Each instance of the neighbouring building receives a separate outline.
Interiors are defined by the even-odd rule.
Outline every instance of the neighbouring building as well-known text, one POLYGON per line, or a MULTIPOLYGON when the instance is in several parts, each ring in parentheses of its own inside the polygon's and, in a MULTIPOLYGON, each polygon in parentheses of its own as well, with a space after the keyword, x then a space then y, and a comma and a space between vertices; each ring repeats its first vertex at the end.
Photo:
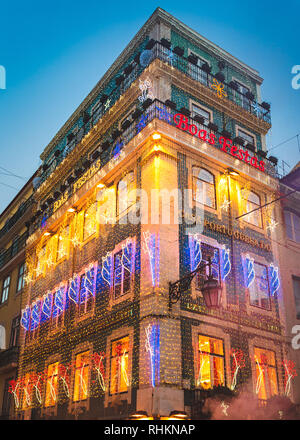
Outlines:
POLYGON ((246 387, 262 406, 271 397, 285 392, 286 379, 284 362, 289 360, 289 346, 286 336, 281 275, 275 242, 277 234, 276 220, 280 212, 280 202, 269 203, 277 198, 279 190, 275 156, 267 156, 265 137, 271 126, 270 105, 261 99, 260 87, 263 81, 258 72, 194 31, 158 7, 98 83, 41 154, 42 164, 34 193, 36 208, 29 227, 26 262, 26 286, 22 296, 21 341, 18 376, 11 389, 15 404, 15 417, 22 419, 56 418, 119 419, 134 416, 167 418, 180 413, 192 418, 200 417, 202 401, 207 390, 220 386, 231 388, 246 387), (191 272, 195 275, 189 284, 186 278, 191 272))
POLYGON ((14 413, 13 397, 9 391, 11 381, 16 379, 18 361, 21 306, 21 298, 24 286, 25 266, 25 248, 28 231, 26 224, 30 219, 33 205, 33 176, 23 187, 12 201, 0 216, 0 406, 0 418, 5 419, 14 413))
POLYGON ((281 272, 283 296, 284 300, 286 323, 286 336, 290 354, 289 355, 290 365, 287 365, 293 378, 290 384, 291 392, 294 401, 298 404, 300 403, 300 338, 297 336, 300 332, 300 161, 294 169, 280 180, 281 202, 282 209, 278 219, 278 223, 283 226, 278 230, 278 253, 281 272))

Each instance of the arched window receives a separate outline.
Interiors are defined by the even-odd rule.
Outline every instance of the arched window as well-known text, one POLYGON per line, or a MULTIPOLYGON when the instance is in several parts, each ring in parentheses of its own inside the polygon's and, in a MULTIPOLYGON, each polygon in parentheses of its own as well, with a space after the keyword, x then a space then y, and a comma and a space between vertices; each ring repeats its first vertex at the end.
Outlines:
POLYGON ((120 180, 117 186, 117 215, 121 215, 119 214, 125 213, 128 208, 133 205, 134 201, 134 195, 132 189, 133 191, 134 185, 134 174, 133 172, 129 172, 125 177, 120 180))
POLYGON ((193 167, 192 173, 193 183, 193 200, 204 205, 216 209, 215 182, 214 175, 206 169, 197 167, 193 167))
POLYGON ((0 326, 0 350, 5 350, 6 348, 6 342, 5 337, 6 339, 5 327, 1 325, 0 326))
POLYGON ((256 208, 260 208, 261 204, 261 200, 259 196, 255 193, 251 191, 250 190, 246 203, 246 213, 250 213, 245 216, 244 217, 245 221, 259 227, 262 227, 262 220, 261 209, 256 208), (255 208, 256 210, 253 212, 249 212, 254 210, 255 208))
POLYGON ((292 240, 299 243, 300 241, 300 216, 299 216, 292 212, 287 210, 284 210, 284 214, 286 230, 287 237, 292 240))

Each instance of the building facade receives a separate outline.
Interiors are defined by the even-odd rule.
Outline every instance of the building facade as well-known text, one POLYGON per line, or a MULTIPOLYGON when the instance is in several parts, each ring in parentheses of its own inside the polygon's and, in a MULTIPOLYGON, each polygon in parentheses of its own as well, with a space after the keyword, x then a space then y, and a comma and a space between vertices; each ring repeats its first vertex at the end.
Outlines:
POLYGON ((243 386, 263 404, 274 395, 284 394, 286 381, 284 363, 289 358, 279 264, 274 244, 277 232, 274 224, 280 208, 276 203, 267 204, 275 199, 279 190, 275 157, 267 157, 265 136, 270 128, 270 105, 261 99, 260 90, 262 79, 257 72, 162 10, 157 9, 91 92, 42 153, 42 166, 34 193, 36 209, 30 223, 26 261, 26 286, 22 297, 21 342, 18 378, 10 390, 14 398, 16 419, 60 418, 114 419, 127 418, 138 412, 146 417, 169 418, 175 411, 197 419, 197 405, 206 391, 220 386, 234 389, 243 386), (209 275, 218 289, 204 289, 209 275), (195 276, 187 283, 175 283, 191 273, 195 276))
POLYGON ((24 286, 25 266, 25 254, 26 240, 28 236, 28 229, 25 224, 30 219, 33 206, 33 176, 24 186, 13 200, 1 215, 0 220, 0 289, 1 294, 0 299, 0 392, 1 418, 5 419, 14 413, 14 408, 12 396, 9 391, 10 387, 10 380, 16 380, 19 351, 20 317, 21 315, 21 299, 24 286))

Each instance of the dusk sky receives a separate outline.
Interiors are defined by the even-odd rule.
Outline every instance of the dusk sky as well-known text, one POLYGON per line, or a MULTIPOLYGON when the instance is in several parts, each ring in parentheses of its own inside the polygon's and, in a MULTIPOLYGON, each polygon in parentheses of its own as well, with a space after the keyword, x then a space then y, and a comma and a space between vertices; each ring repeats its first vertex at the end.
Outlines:
POLYGON ((73 0, 29 1, 2 2, 0 17, 0 64, 6 68, 6 90, 0 90, 0 212, 4 209, 41 163, 40 154, 57 132, 102 76, 136 33, 158 6, 165 10, 199 33, 258 71, 264 79, 262 87, 262 99, 271 103, 272 129, 267 138, 267 148, 270 149, 289 139, 294 138, 273 150, 272 154, 283 160, 292 168, 300 159, 296 136, 300 131, 300 89, 292 89, 292 67, 300 64, 299 33, 299 17, 300 1, 281 2, 265 1, 261 2, 245 1, 184 2, 176 0, 155 2, 121 1, 116 0, 108 2, 91 0, 87 2, 73 0))

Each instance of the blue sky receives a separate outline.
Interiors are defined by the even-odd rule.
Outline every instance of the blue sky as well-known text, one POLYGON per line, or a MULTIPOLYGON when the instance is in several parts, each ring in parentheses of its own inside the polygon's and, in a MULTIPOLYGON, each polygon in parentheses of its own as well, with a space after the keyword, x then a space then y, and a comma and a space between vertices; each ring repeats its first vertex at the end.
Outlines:
MULTIPOLYGON (((21 177, 9 176, 0 167, 0 213, 41 163, 39 156, 45 147, 63 124, 98 81, 131 39, 158 6, 164 9, 201 34, 257 70, 264 79, 261 97, 272 104, 272 129, 267 139, 268 149, 300 133, 300 89, 296 90, 291 87, 291 67, 300 63, 298 24, 300 1, 293 0, 286 3, 269 1, 259 2, 235 0, 185 3, 177 0, 156 2, 122 1, 117 0, 108 2, 91 0, 84 2, 75 0, 27 1, 2 2, 0 16, 0 64, 5 67, 7 76, 6 90, 0 90, 0 166, 21 177)), ((300 158, 297 140, 293 139, 273 151, 278 158, 285 161, 292 167, 300 158)))

